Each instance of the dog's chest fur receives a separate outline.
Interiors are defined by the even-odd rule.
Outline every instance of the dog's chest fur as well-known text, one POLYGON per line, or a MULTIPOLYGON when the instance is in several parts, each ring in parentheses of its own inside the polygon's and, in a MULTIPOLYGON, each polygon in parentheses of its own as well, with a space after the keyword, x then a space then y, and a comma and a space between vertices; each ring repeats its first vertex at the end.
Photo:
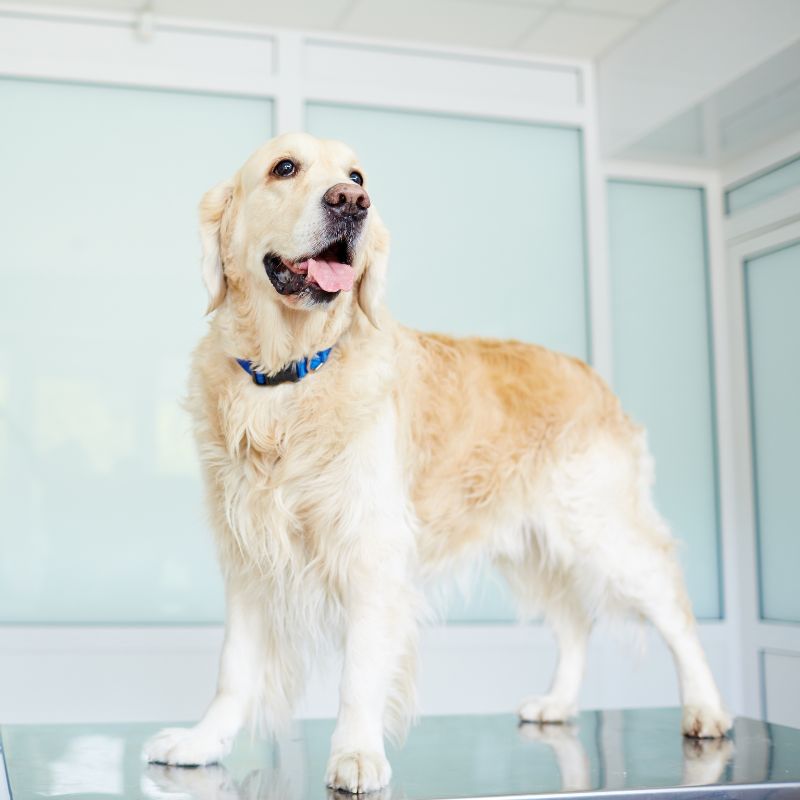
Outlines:
MULTIPOLYGON (((315 570, 325 571, 339 562, 343 553, 352 550, 352 538, 365 508, 365 483, 376 478, 375 453, 386 453, 386 447, 375 447, 374 435, 365 434, 362 404, 321 402, 337 395, 337 382, 320 373, 298 384, 261 388, 234 375, 223 383, 206 385, 201 403, 195 397, 190 404, 197 423, 196 432, 213 510, 217 516, 216 528, 224 562, 248 572, 305 574, 310 579, 315 570)), ((370 426, 365 430, 374 431, 374 406, 370 426)))

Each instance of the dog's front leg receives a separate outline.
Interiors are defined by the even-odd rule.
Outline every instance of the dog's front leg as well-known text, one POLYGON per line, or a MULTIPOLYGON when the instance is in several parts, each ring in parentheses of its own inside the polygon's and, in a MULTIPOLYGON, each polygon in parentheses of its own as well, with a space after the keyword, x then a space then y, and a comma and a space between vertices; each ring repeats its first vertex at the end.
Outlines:
POLYGON ((216 763, 230 751, 233 741, 252 709, 259 673, 259 659, 263 630, 263 616, 258 605, 253 599, 229 586, 227 595, 225 639, 221 657, 217 692, 201 721, 191 728, 166 728, 153 737, 144 745, 143 756, 149 762, 173 765, 196 766, 216 763))
POLYGON ((385 563, 373 563, 348 584, 346 597, 347 626, 338 718, 333 737, 326 781, 329 787, 355 793, 373 791, 388 785, 392 770, 385 756, 383 731, 387 697, 408 641, 413 638, 413 611, 408 589, 398 577, 385 574, 385 563))

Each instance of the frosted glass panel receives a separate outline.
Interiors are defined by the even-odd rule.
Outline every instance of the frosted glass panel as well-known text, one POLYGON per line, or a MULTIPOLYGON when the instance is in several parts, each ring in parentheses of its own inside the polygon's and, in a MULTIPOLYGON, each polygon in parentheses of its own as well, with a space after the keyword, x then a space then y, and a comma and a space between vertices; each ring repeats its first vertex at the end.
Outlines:
MULTIPOLYGON (((500 122, 468 118, 311 104, 307 110, 307 128, 316 135, 344 140, 356 149, 366 170, 368 190, 393 235, 387 302, 398 320, 413 327, 452 333, 519 338, 587 358, 587 335, 581 148, 580 133, 575 129, 500 122)), ((505 620, 515 616, 502 583, 492 579, 475 589, 470 602, 451 606, 450 620, 505 620)))
POLYGON ((269 101, 0 79, 3 125, 0 134, 0 213, 4 231, 0 244, 3 290, 0 303, 0 620, 18 622, 175 622, 220 620, 222 590, 202 503, 188 420, 178 405, 187 381, 188 354, 204 329, 205 292, 200 281, 196 207, 202 192, 234 171, 260 142, 271 134, 271 105, 269 101))
POLYGON ((656 463, 656 498, 660 509, 684 545, 679 551, 696 614, 704 618, 717 618, 722 614, 719 562, 716 467, 711 348, 705 236, 704 201, 702 189, 615 181, 608 187, 612 302, 614 383, 629 414, 646 427, 656 463))
POLYGON ((789 189, 800 186, 800 157, 727 190, 725 195, 727 211, 730 215, 741 210, 758 204, 789 189))
POLYGON ((752 427, 756 487, 760 585, 762 617, 770 620, 800 622, 800 591, 798 587, 798 571, 800 567, 800 510, 797 501, 800 472, 798 461, 800 445, 800 317, 797 312, 800 295, 800 243, 753 259, 745 263, 746 291, 749 341, 752 427))

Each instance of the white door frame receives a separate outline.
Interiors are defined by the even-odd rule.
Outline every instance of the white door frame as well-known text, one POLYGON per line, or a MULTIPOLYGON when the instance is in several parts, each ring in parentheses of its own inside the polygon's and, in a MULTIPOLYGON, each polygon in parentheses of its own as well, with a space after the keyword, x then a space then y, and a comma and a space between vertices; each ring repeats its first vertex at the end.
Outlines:
MULTIPOLYGON (((740 608, 741 684, 744 688, 742 712, 752 716, 771 718, 775 712, 766 705, 765 654, 791 654, 800 657, 800 625, 761 620, 757 555, 757 527, 755 509, 755 492, 747 325, 745 303, 745 265, 747 261, 800 239, 800 186, 778 194, 759 203, 722 218, 722 233, 725 245, 725 262, 720 289, 727 315, 723 333, 728 341, 724 383, 729 397, 729 436, 732 448, 726 460, 731 471, 734 549, 738 556, 737 563, 732 565, 731 580, 738 589, 738 603, 740 608)), ((721 172, 722 194, 766 172, 800 154, 800 130, 725 165, 721 172)))
POLYGON ((745 303, 745 264, 751 259, 800 241, 800 221, 794 220, 796 207, 790 197, 782 197, 779 201, 784 209, 786 222, 764 232, 754 231, 752 235, 735 239, 728 249, 729 338, 731 343, 731 398, 734 422, 735 450, 735 485, 737 551, 741 554, 738 576, 741 609, 742 679, 748 690, 744 697, 743 712, 752 716, 772 716, 771 710, 766 706, 766 679, 763 660, 765 655, 785 653, 800 657, 800 624, 772 622, 761 618, 757 550, 758 546, 752 430, 750 379, 748 360, 749 347, 745 303))
POLYGON ((737 712, 744 707, 744 697, 747 692, 740 667, 742 650, 741 631, 742 607, 738 585, 739 563, 736 499, 737 487, 733 465, 736 442, 729 394, 722 389, 730 384, 730 363, 732 357, 728 332, 728 304, 726 290, 726 259, 721 176, 718 170, 634 161, 610 160, 603 164, 605 181, 626 180, 703 189, 707 236, 713 367, 712 379, 714 386, 717 478, 719 510, 720 560, 722 595, 722 619, 718 621, 700 621, 701 629, 716 626, 729 645, 732 695, 726 698, 732 708, 737 712))

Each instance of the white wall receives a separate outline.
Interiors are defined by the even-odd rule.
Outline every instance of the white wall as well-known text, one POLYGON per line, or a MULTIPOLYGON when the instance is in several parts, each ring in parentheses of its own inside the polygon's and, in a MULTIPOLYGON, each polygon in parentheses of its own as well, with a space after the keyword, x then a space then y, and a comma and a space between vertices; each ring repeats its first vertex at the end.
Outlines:
MULTIPOLYGON (((0 628, 0 718, 4 723, 29 722, 181 721, 198 718, 213 694, 222 631, 219 627, 73 628, 0 628)), ((420 663, 420 703, 422 714, 513 712, 524 696, 547 691, 557 652, 550 632, 543 626, 455 625, 431 627, 423 633, 420 663)), ((675 672, 665 644, 649 629, 624 628, 615 632, 602 628, 593 635, 581 703, 584 708, 639 707, 677 705, 679 701, 675 672)), ((335 657, 317 665, 297 715, 311 718, 335 715, 338 702, 338 671, 335 657)), ((735 656, 724 623, 705 623, 700 634, 725 698, 737 696, 732 673, 726 668, 735 656)))

